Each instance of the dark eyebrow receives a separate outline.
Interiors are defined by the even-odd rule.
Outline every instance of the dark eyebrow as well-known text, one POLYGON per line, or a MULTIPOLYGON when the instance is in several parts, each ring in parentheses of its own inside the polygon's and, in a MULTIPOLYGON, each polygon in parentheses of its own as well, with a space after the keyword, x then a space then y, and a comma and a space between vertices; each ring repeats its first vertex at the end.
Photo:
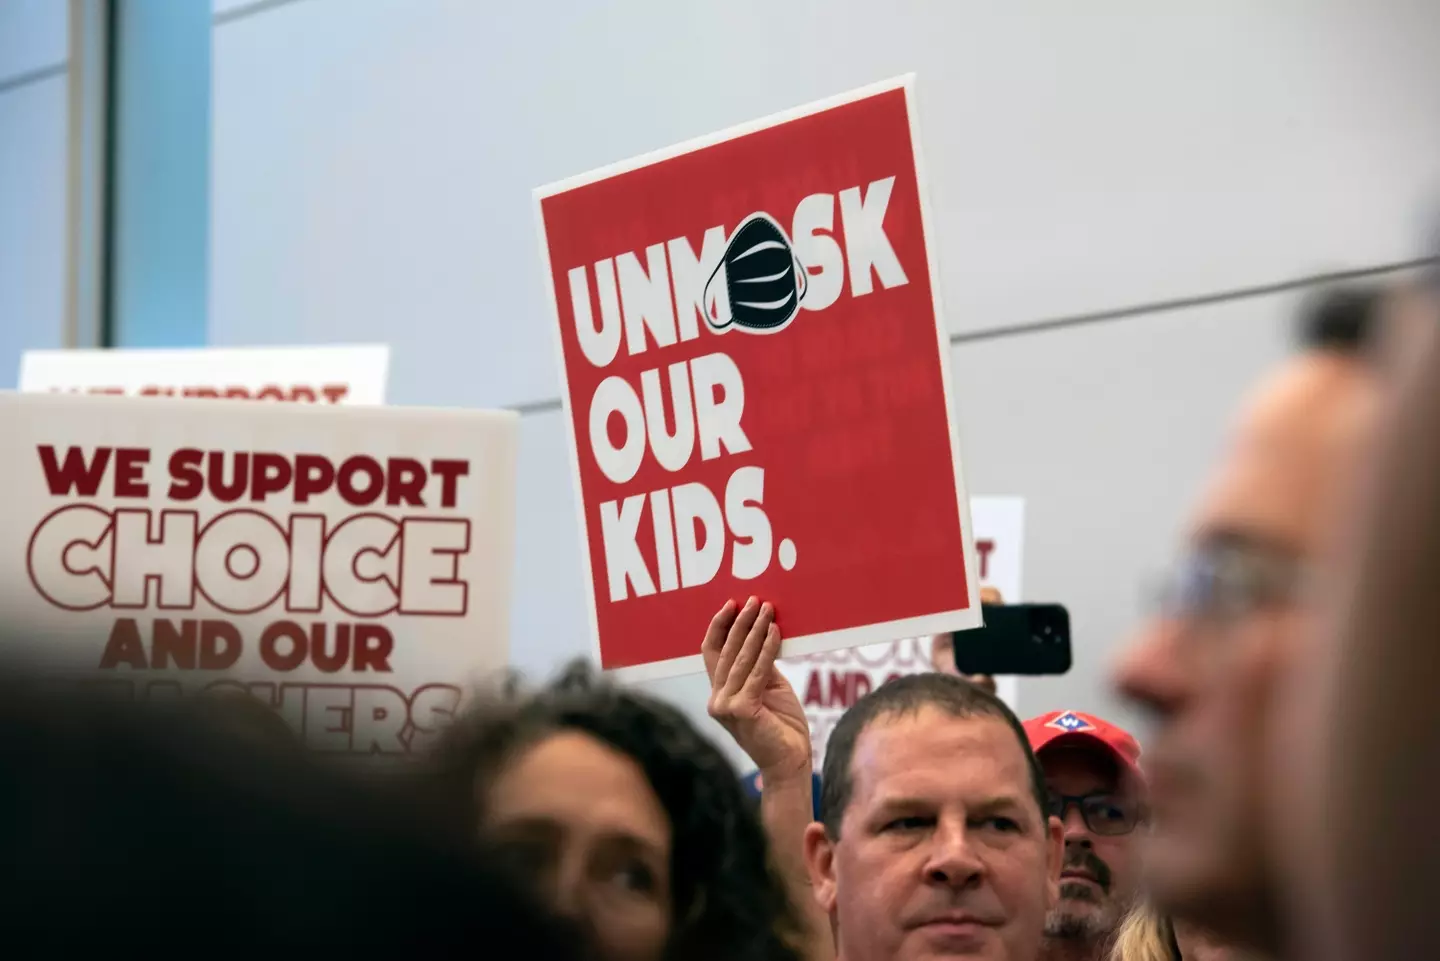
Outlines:
POLYGON ((523 816, 514 818, 499 820, 488 826, 486 829, 502 836, 510 837, 527 836, 525 837, 551 839, 561 837, 564 832, 564 826, 550 818, 534 816, 523 816))
MULTIPOLYGON (((563 822, 544 816, 527 815, 499 822, 492 829, 499 837, 512 839, 525 838, 553 841, 562 837, 567 833, 567 827, 563 822)), ((606 846, 624 853, 640 853, 664 862, 666 855, 662 846, 633 832, 617 830, 606 830, 601 837, 601 842, 606 846)))
POLYGON ((934 812, 935 802, 916 796, 899 794, 881 798, 867 811, 862 814, 863 821, 873 824, 884 822, 897 817, 918 815, 923 812, 934 812))
MULTIPOLYGON (((968 816, 981 818, 999 815, 1026 815, 1030 810, 1022 797, 1001 795, 986 799, 977 804, 968 807, 968 816)), ((890 817, 908 812, 933 810, 935 806, 933 801, 911 796, 897 796, 884 799, 875 805, 871 818, 890 817)))
POLYGON ((884 797, 874 804, 871 810, 873 816, 895 812, 920 809, 934 806, 932 802, 911 795, 894 795, 884 797))
POLYGON ((606 832, 602 840, 604 845, 622 853, 636 855, 655 860, 660 863, 665 863, 666 856, 662 848, 649 840, 627 832, 606 832))

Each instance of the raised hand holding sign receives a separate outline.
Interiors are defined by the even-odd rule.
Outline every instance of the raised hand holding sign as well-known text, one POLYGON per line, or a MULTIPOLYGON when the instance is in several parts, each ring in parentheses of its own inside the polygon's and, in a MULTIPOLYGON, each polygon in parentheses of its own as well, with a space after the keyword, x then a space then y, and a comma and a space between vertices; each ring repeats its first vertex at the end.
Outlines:
POLYGON ((720 722, 760 769, 762 817, 776 864, 804 924, 795 946, 808 961, 829 961, 836 956, 828 920, 814 899, 804 856, 804 836, 813 814, 811 736, 805 712, 793 687, 774 664, 782 643, 773 606, 751 596, 743 607, 728 599, 710 623, 701 650, 712 688, 708 713, 720 722))
POLYGON ((712 621, 701 649, 712 687, 708 713, 723 725, 761 771, 762 778, 770 781, 790 776, 809 782, 811 770, 811 743, 804 710, 792 686, 774 665, 781 645, 781 632, 774 619, 774 607, 751 597, 743 608, 728 600, 712 621))

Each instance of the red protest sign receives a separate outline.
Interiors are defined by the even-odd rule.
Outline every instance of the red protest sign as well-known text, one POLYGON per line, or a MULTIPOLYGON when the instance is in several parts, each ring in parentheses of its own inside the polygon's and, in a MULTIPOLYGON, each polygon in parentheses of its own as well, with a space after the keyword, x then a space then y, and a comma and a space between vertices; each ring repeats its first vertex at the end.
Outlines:
POLYGON ((698 646, 708 620, 725 598, 758 595, 776 602, 790 655, 979 625, 967 506, 949 396, 948 347, 927 240, 910 77, 731 130, 537 191, 542 247, 558 328, 565 410, 577 485, 597 652, 603 667, 649 676, 700 669, 698 646))

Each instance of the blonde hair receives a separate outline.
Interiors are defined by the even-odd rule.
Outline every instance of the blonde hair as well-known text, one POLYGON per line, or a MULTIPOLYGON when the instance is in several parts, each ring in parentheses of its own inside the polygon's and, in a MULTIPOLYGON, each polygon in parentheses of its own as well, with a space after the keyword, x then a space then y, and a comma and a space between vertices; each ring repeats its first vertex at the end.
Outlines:
POLYGON ((1129 913, 1119 929, 1109 961, 1182 961, 1170 920, 1146 903, 1140 903, 1129 913))

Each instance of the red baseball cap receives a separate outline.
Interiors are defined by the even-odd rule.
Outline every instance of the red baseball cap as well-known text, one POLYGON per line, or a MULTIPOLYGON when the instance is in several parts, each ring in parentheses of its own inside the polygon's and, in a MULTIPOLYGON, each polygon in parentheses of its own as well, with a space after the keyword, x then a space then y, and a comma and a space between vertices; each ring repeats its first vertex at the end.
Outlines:
POLYGON ((1137 784, 1144 785, 1144 778, 1139 765, 1141 747, 1136 739, 1121 728, 1092 715, 1076 711, 1065 710, 1047 713, 1025 721, 1023 725, 1032 749, 1038 757, 1045 749, 1061 746, 1097 749, 1114 758, 1121 771, 1134 778, 1137 784))

